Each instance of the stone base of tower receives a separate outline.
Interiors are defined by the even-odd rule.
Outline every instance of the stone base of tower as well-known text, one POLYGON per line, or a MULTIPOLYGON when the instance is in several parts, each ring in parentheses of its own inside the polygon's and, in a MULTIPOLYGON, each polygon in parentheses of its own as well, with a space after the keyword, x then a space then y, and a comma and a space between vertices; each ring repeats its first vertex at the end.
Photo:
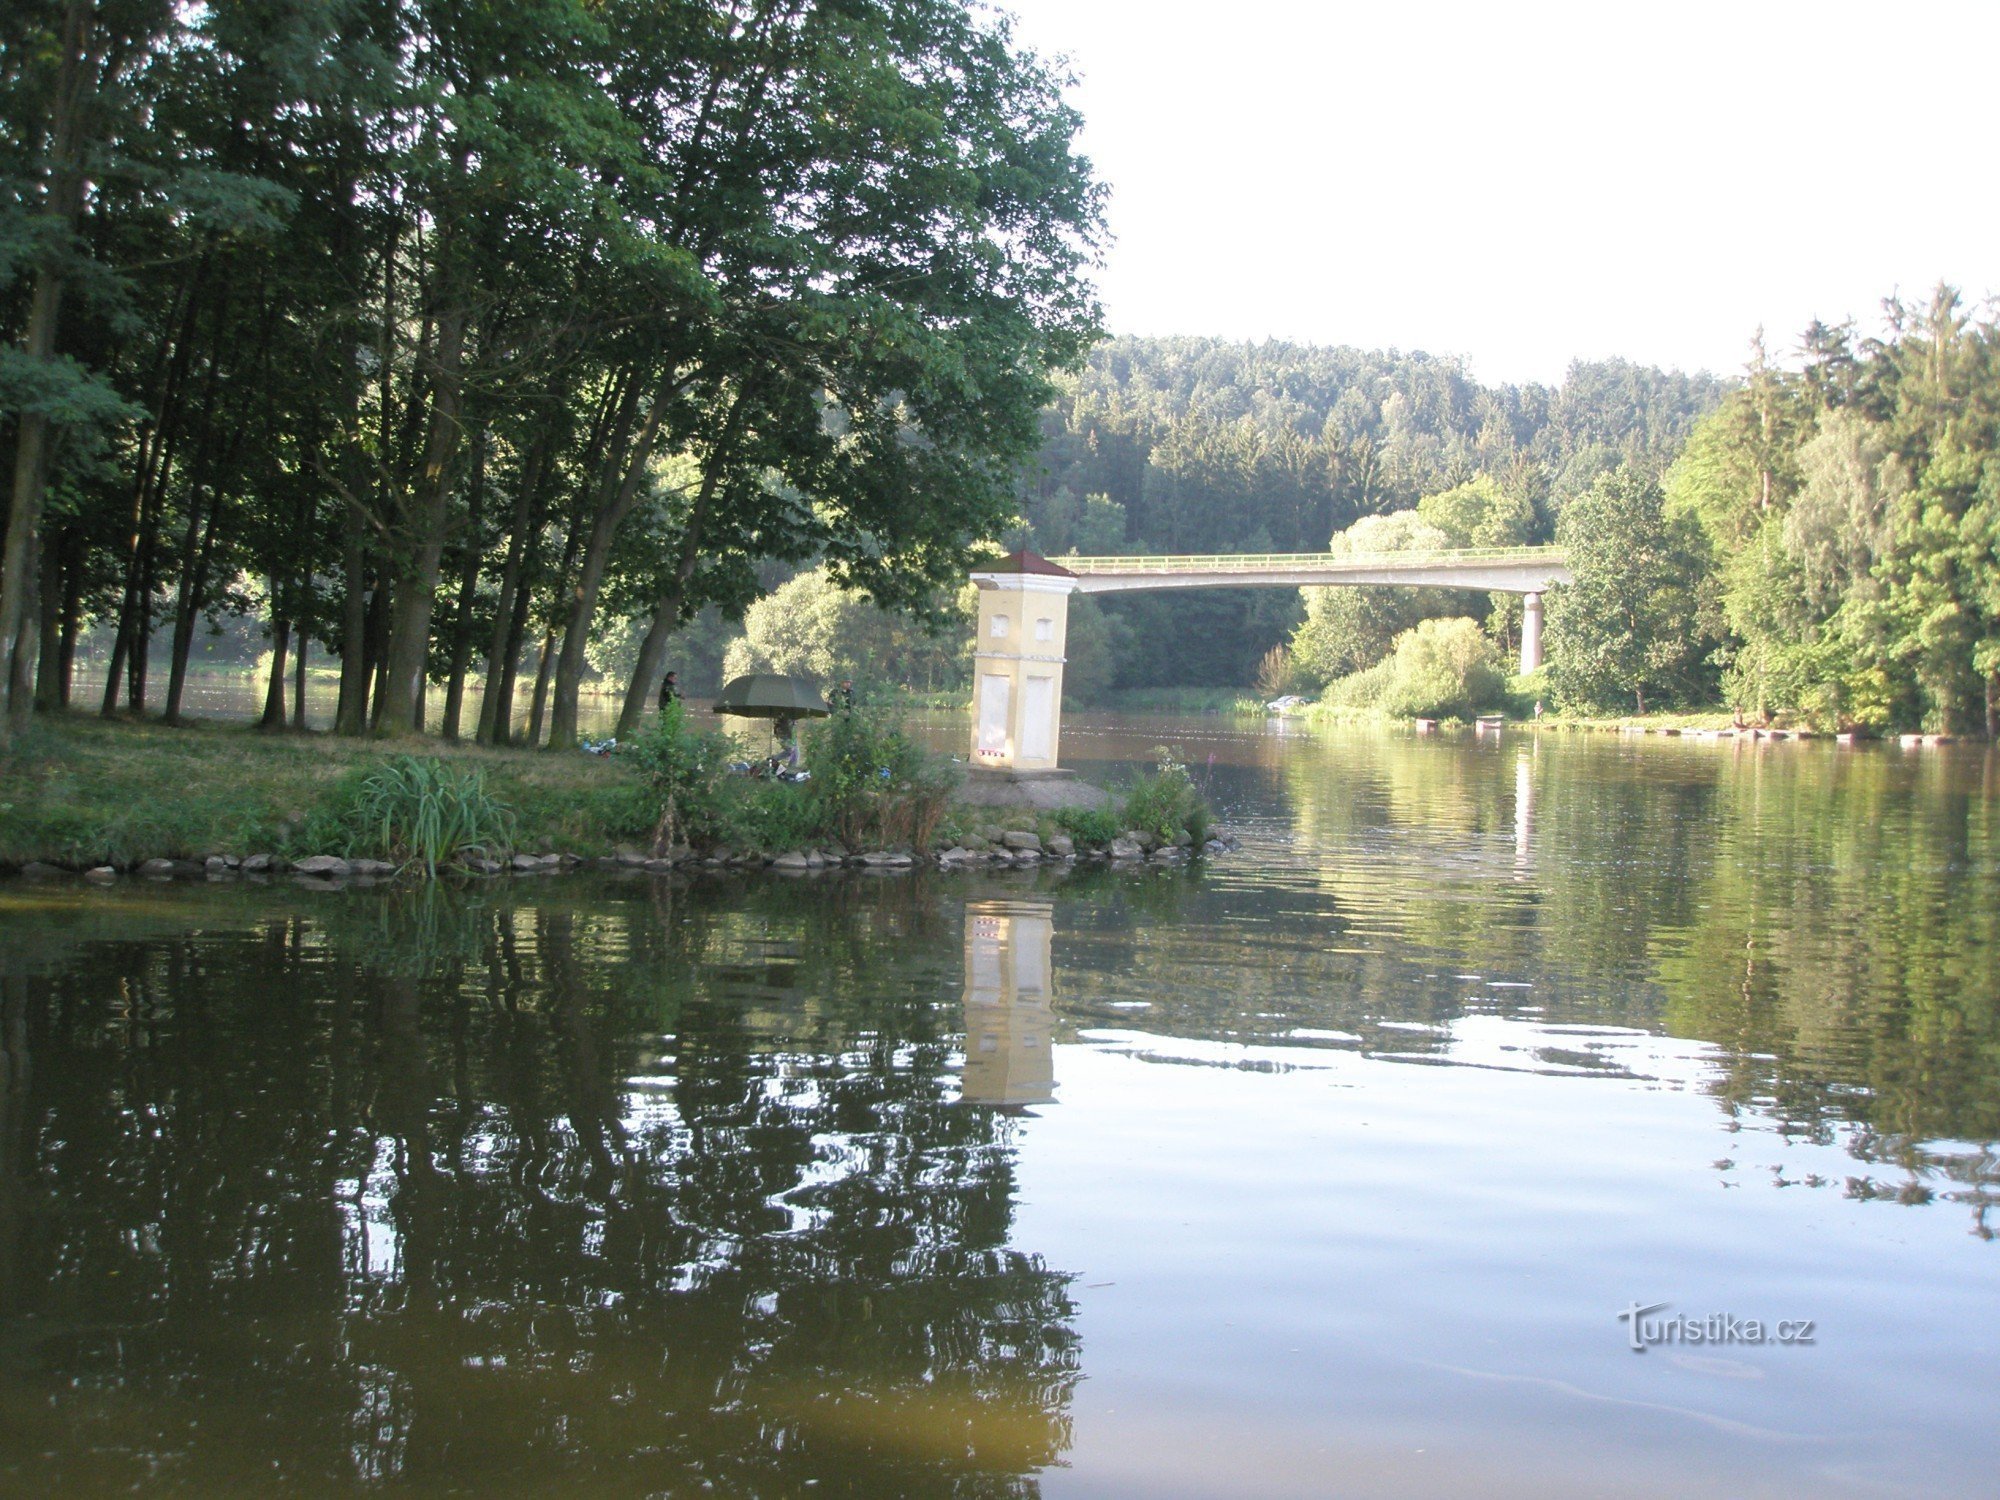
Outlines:
POLYGON ((1078 778, 1074 772, 1065 769, 1016 771, 969 769, 956 799, 965 806, 1052 813, 1065 808, 1092 809, 1110 805, 1114 800, 1109 792, 1078 778))

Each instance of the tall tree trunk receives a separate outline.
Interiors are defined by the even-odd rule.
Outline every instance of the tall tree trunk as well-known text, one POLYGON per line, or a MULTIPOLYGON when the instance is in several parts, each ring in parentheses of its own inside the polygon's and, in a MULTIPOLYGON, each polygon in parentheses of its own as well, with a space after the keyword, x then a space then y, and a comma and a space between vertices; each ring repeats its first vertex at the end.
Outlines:
POLYGON ((514 663, 518 658, 535 560, 538 555, 548 472, 552 465, 553 438, 546 428, 539 432, 524 464, 512 514, 508 546, 495 607, 493 628, 486 655, 477 740, 486 745, 504 742, 510 732, 514 663))
POLYGON ((137 557, 139 567, 132 636, 127 662, 128 708, 134 715, 144 715, 146 703, 159 568, 159 544, 165 491, 160 491, 142 529, 137 557))
POLYGON ((42 713, 61 708, 63 699, 62 666, 62 623, 66 594, 64 561, 67 550, 67 529, 51 534, 45 528, 39 535, 40 564, 39 601, 39 623, 40 638, 34 694, 35 708, 42 713))
POLYGON ((645 491, 646 472, 668 403, 669 387, 664 382, 656 393, 640 433, 632 443, 614 492, 607 495, 597 509, 574 588, 555 680, 550 740, 551 749, 572 749, 576 743, 580 686, 596 604, 616 534, 645 491))
POLYGON ((484 498, 488 429, 482 424, 473 439, 468 496, 468 516, 463 565, 459 577, 454 611, 446 700, 440 724, 441 738, 455 742, 459 739, 465 681, 472 650, 472 622, 481 557, 480 530, 484 498))
POLYGON ((36 669, 42 634, 40 627, 41 536, 31 533, 27 569, 27 586, 23 603, 22 627, 9 663, 9 679, 7 686, 10 704, 22 705, 16 713, 17 722, 24 722, 31 714, 34 704, 36 669))
POLYGON ((271 634, 273 658, 268 680, 265 704, 258 728, 268 731, 282 730, 285 726, 285 689, 289 625, 284 615, 273 580, 271 634))
MULTIPOLYGON (((485 691, 491 699, 491 716, 488 743, 499 745, 511 743, 513 736, 513 707, 520 664, 526 643, 528 618, 532 601, 532 578, 536 553, 540 548, 536 545, 530 548, 524 569, 524 575, 517 589, 497 681, 490 678, 485 691)), ((482 703, 482 714, 487 713, 487 705, 482 703)))
POLYGON ((396 578, 392 603, 384 693, 379 722, 382 731, 395 735, 421 732, 421 684, 425 673, 452 486, 452 459, 458 440, 465 316, 463 307, 453 298, 439 312, 435 353, 436 377, 423 469, 421 498, 406 530, 408 554, 396 578))
POLYGON ((357 491, 343 497, 342 514, 342 574, 344 582, 342 609, 339 693, 334 732, 348 736, 359 736, 366 731, 369 674, 367 630, 368 609, 367 566, 363 520, 357 491))
POLYGON ((68 540, 68 555, 64 570, 64 592, 62 608, 60 657, 58 683, 58 707, 67 709, 71 704, 75 659, 82 621, 84 555, 80 537, 73 537, 68 540))
POLYGON ((115 630, 99 712, 102 717, 111 718, 116 715, 128 644, 128 635, 121 625, 115 630))
MULTIPOLYGON (((46 413, 27 410, 17 421, 15 460, 4 539, 0 546, 0 690, 7 694, 0 716, 0 748, 33 710, 32 678, 16 669, 25 631, 39 644, 39 633, 29 602, 36 585, 34 553, 48 478, 52 423, 46 413)), ((80 137, 80 98, 88 65, 85 51, 92 0, 65 0, 57 78, 49 116, 47 185, 40 213, 61 241, 72 237, 80 209, 82 175, 78 169, 80 137)), ((41 366, 54 360, 59 316, 67 276, 59 257, 36 269, 20 351, 28 363, 41 366)))
POLYGON ((191 487, 188 525, 183 540, 180 584, 177 593, 170 659, 170 675, 162 721, 171 725, 181 723, 181 708, 197 621, 204 606, 207 569, 212 549, 217 515, 221 508, 221 495, 213 495, 205 512, 200 503, 201 485, 191 487))
POLYGON ((364 683, 358 698, 369 712, 359 732, 369 733, 379 719, 381 708, 382 680, 386 662, 385 648, 388 625, 388 588, 382 572, 378 569, 371 574, 363 634, 364 647, 363 662, 364 683))
POLYGON ((712 454, 685 526, 674 569, 658 598, 625 697, 615 733, 622 740, 637 733, 647 707, 662 680, 669 641, 678 626, 687 585, 699 561, 702 531, 727 455, 720 451, 712 454))
POLYGON ((531 714, 525 743, 530 749, 539 746, 546 708, 550 679, 554 667, 557 636, 553 620, 575 563, 583 534, 583 513, 580 503, 569 517, 564 552, 559 566, 550 581, 552 599, 549 611, 551 622, 544 634, 531 714))
POLYGON ((108 673, 101 713, 108 718, 117 711, 121 665, 127 685, 127 708, 135 712, 143 708, 145 642, 151 611, 146 592, 152 572, 151 552, 156 545, 160 509, 176 457, 184 403, 181 391, 193 333, 191 321, 174 356, 150 468, 142 465, 133 500, 132 529, 125 543, 124 581, 117 621, 112 670, 108 673))
POLYGON ((622 739, 636 733, 647 706, 662 677, 668 641, 677 626, 688 583, 698 562, 705 522, 727 466, 733 461, 736 441, 749 393, 740 388, 733 399, 720 431, 710 446, 700 485, 686 521, 675 566, 658 600, 628 688, 615 734, 622 739))
POLYGON ((556 632, 551 626, 544 633, 529 722, 522 743, 527 749, 540 746, 549 687, 556 654, 556 632))
POLYGON ((294 684, 292 726, 295 730, 306 730, 306 695, 310 638, 305 623, 311 616, 311 586, 309 578, 301 585, 302 599, 299 611, 299 621, 294 650, 294 684))

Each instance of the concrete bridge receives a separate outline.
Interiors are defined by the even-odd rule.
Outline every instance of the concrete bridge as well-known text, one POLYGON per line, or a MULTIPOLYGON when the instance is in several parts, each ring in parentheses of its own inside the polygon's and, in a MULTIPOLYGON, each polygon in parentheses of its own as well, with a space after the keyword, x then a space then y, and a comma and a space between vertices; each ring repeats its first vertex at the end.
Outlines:
POLYGON ((1348 555, 1298 554, 1067 557, 1051 560, 1023 550, 971 575, 980 592, 971 763, 976 769, 1029 774, 1057 772, 1068 595, 1193 588, 1368 586, 1437 587, 1524 595, 1521 670, 1526 673, 1542 665, 1542 593, 1548 586, 1573 581, 1562 548, 1514 547, 1348 555))

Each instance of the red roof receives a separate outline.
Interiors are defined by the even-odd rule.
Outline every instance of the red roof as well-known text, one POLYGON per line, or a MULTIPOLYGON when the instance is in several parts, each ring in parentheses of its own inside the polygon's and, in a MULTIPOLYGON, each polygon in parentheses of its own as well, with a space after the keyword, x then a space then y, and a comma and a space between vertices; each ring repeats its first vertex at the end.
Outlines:
POLYGON ((976 571, 992 573, 1011 573, 1032 574, 1070 578, 1078 576, 1071 571, 1053 563, 1031 550, 1020 549, 993 563, 979 565, 976 571))

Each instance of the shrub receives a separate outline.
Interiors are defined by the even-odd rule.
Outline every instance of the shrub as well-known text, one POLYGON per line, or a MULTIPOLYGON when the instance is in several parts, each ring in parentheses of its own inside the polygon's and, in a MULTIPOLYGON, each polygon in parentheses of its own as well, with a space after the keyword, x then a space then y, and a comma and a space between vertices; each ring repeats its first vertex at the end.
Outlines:
POLYGON ((487 853, 512 846, 514 823, 513 809, 488 791, 483 772, 476 767, 448 765, 438 759, 403 755, 390 758, 342 784, 330 809, 331 825, 309 818, 307 828, 352 853, 371 851, 434 878, 440 866, 469 853, 487 853))
POLYGON ((1168 747, 1156 747, 1157 771, 1141 777, 1128 794, 1123 809, 1123 826, 1150 833, 1169 843, 1184 829, 1198 845, 1205 842, 1212 817, 1206 799, 1187 768, 1168 747))
POLYGON ((1398 637, 1378 705, 1388 715, 1399 717, 1469 717, 1502 701, 1505 683, 1496 648, 1473 619, 1459 618, 1426 620, 1398 637))
POLYGON ((724 780, 731 755, 730 743, 720 734, 695 731, 687 722, 685 705, 678 700, 671 703, 635 737, 619 747, 619 755, 628 759, 647 780, 658 803, 658 821, 652 833, 656 850, 683 843, 692 844, 714 838, 724 822, 724 780))
POLYGON ((913 741, 898 719, 879 711, 855 709, 814 724, 806 745, 806 763, 812 774, 811 791, 823 810, 829 832, 851 848, 868 844, 928 847, 948 809, 957 778, 952 764, 913 741))
POLYGON ((1108 844, 1123 830, 1117 814, 1110 807, 1088 808, 1070 807, 1059 809, 1054 815, 1055 822, 1079 844, 1089 847, 1100 847, 1108 844))
POLYGON ((1302 693, 1316 686, 1296 664, 1289 648, 1282 644, 1270 648, 1259 661, 1253 684, 1266 701, 1280 696, 1302 693))

